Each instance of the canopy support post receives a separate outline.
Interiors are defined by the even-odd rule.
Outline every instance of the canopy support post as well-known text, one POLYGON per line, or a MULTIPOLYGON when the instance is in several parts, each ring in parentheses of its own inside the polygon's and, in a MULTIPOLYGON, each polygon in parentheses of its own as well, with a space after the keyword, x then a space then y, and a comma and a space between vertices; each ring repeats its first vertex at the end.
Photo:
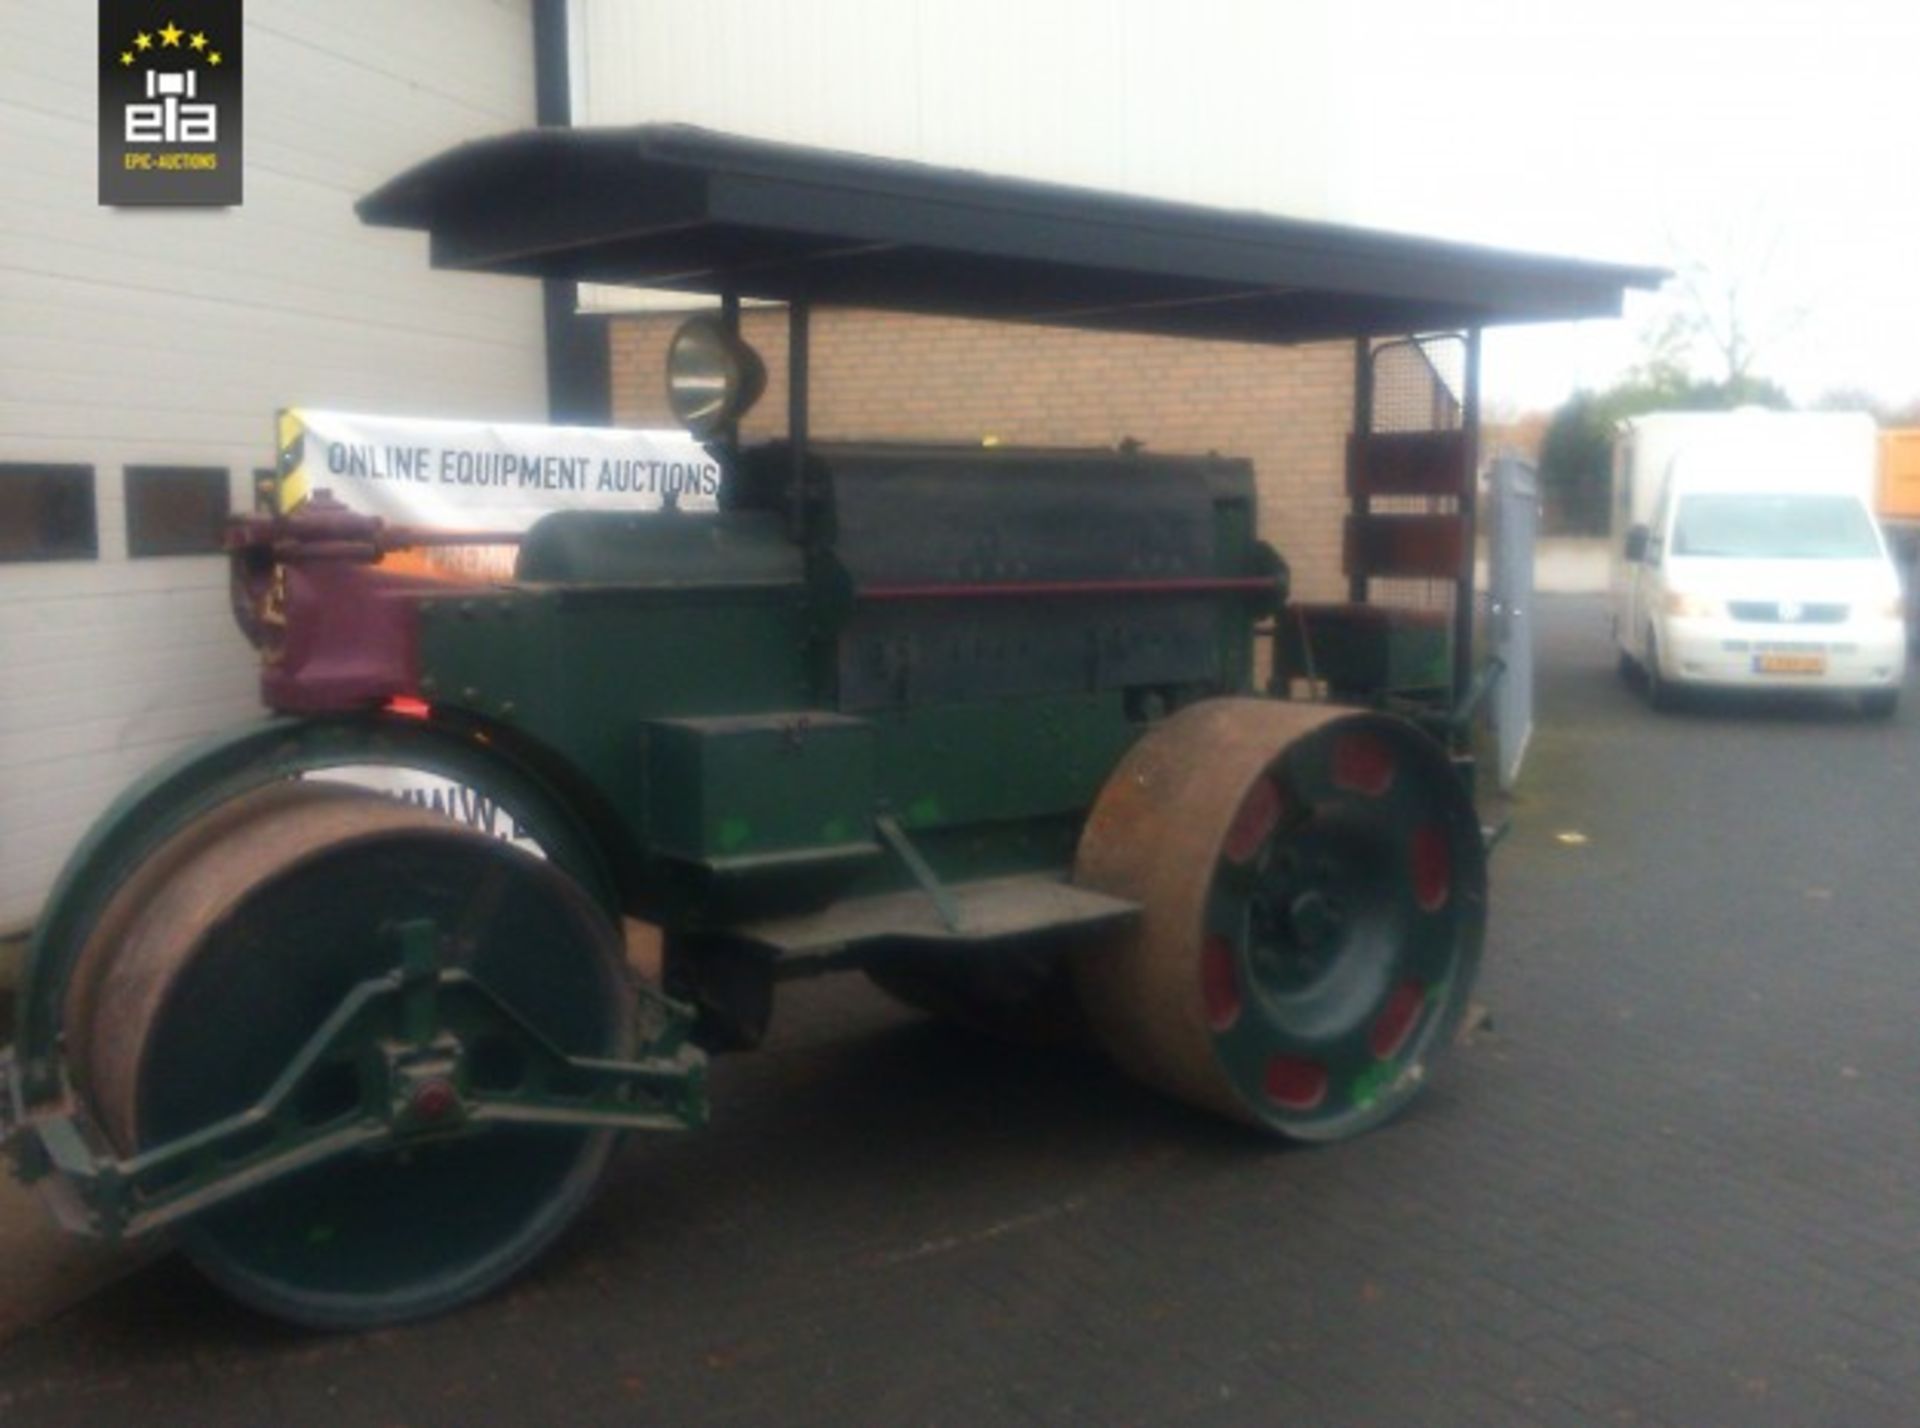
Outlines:
MULTIPOLYGON (((719 311, 722 328, 731 339, 739 340, 741 325, 741 308, 738 293, 730 286, 721 293, 719 311)), ((730 470, 739 450, 739 416, 735 415, 727 421, 716 435, 727 456, 727 469, 730 470)))
POLYGON ((1476 545, 1475 538, 1481 404, 1481 328, 1469 327, 1465 334, 1465 365, 1462 411, 1462 429, 1465 442, 1465 475, 1457 500, 1463 533, 1461 560, 1454 605, 1453 660, 1452 682, 1454 703, 1463 698, 1473 681, 1472 641, 1473 637, 1476 545))
MULTIPOLYGON (((1354 354, 1352 431, 1354 438, 1363 438, 1370 433, 1373 411, 1373 389, 1372 336, 1364 335, 1354 339, 1354 354)), ((1363 568, 1357 565, 1349 572, 1347 600, 1354 604, 1366 603, 1368 594, 1368 581, 1363 568)), ((1367 515, 1368 499, 1357 487, 1350 485, 1349 514, 1356 519, 1367 515)))
POLYGON ((789 509, 790 532, 797 543, 805 544, 808 523, 806 477, 808 443, 810 302, 802 294, 790 301, 788 312, 788 427, 791 463, 791 503, 789 509))

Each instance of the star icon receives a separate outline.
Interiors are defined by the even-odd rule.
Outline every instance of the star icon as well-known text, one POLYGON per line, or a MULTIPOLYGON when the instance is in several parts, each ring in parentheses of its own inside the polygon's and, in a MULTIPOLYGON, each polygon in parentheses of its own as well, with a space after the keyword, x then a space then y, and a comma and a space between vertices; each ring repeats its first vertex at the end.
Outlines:
POLYGON ((222 60, 221 54, 217 51, 211 51, 207 57, 207 61, 210 66, 217 66, 221 64, 222 60))
POLYGON ((189 41, 191 48, 197 51, 204 51, 209 41, 204 33, 196 32, 191 36, 189 41))
POLYGON ((130 52, 122 52, 119 57, 119 62, 124 66, 131 66, 134 62, 134 55, 130 52))
POLYGON ((170 21, 168 25, 159 31, 160 38, 166 47, 177 47, 184 33, 170 21))
POLYGON ((152 44, 152 36, 142 31, 134 38, 134 46, 141 51, 149 50, 152 44))

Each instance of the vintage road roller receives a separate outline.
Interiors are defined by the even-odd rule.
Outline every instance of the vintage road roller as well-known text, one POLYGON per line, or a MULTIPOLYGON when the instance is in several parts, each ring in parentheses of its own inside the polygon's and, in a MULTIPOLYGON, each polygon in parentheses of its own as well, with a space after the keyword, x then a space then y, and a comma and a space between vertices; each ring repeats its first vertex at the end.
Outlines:
POLYGON ((1487 868, 1461 737, 1471 611, 1461 591, 1440 697, 1407 704, 1385 688, 1355 707, 1274 697, 1300 686, 1256 680, 1260 642, 1290 624, 1286 565, 1260 537, 1249 464, 1224 457, 813 441, 808 432, 808 313, 822 302, 1261 343, 1356 338, 1355 523, 1370 493, 1441 493, 1442 577, 1471 582, 1471 409, 1435 442, 1369 432, 1367 364, 1381 334, 1613 311, 1629 273, 660 129, 528 132, 461 148, 402 176, 361 203, 369 222, 428 229, 440 265, 682 288, 722 299, 674 343, 673 403, 725 469, 716 511, 556 512, 524 534, 511 581, 450 586, 386 558, 417 543, 500 537, 401 530, 312 492, 292 510, 238 519, 230 535, 236 613, 258 649, 267 719, 182 754, 121 796, 72 856, 35 931, 0 1105, 14 1161, 75 1231, 117 1238, 168 1228, 203 1271, 250 1304, 312 1326, 360 1326, 441 1311, 501 1283, 569 1223, 621 1134, 702 1125, 708 1054, 755 1045, 787 980, 856 969, 905 999, 990 1032, 1084 1037, 1149 1086, 1272 1135, 1322 1142, 1358 1134, 1404 1107, 1462 1015, 1484 940, 1487 868), (743 446, 737 420, 760 386, 759 362, 737 335, 741 298, 789 305, 785 436, 743 446), (372 766, 448 777, 513 824, 509 842, 346 779, 372 766), (636 979, 623 956, 623 918, 664 929, 658 983, 636 979))

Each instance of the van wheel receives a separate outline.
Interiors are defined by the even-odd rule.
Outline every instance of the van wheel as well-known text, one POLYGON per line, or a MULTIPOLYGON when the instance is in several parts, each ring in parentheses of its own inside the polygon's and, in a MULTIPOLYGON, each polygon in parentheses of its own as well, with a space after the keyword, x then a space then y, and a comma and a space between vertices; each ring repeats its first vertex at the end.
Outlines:
POLYGON ((1860 711, 1866 718, 1877 719, 1886 719, 1892 717, 1897 710, 1900 692, 1896 689, 1865 691, 1859 698, 1860 711))
POLYGON ((1617 656, 1617 674, 1621 681, 1630 689, 1638 689, 1642 676, 1640 664, 1628 653, 1623 650, 1617 656))
POLYGON ((1670 712, 1676 707, 1676 692, 1672 684, 1662 673, 1657 641, 1650 631, 1646 641, 1646 658, 1644 664, 1644 686, 1647 703, 1651 709, 1661 712, 1670 712))

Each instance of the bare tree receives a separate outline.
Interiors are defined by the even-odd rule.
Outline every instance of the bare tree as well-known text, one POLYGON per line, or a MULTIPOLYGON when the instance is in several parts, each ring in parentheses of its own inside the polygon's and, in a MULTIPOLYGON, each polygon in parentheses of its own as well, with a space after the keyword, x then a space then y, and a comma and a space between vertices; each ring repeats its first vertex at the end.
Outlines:
POLYGON ((1760 358, 1770 348, 1792 336, 1806 322, 1806 307, 1780 299, 1777 266, 1785 235, 1784 227, 1756 212, 1745 223, 1733 222, 1710 245, 1689 245, 1669 230, 1668 243, 1676 258, 1677 281, 1667 290, 1673 306, 1661 353, 1711 357, 1714 372, 1732 390, 1754 380, 1760 358))

